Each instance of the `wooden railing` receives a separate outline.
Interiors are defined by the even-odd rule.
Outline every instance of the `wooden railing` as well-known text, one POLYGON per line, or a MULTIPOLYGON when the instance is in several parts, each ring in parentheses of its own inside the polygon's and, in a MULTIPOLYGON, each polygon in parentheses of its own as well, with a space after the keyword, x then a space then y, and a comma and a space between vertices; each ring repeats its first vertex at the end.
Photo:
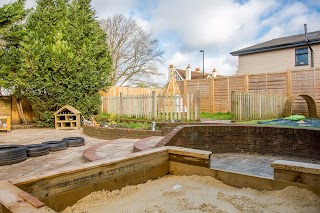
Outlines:
POLYGON ((238 92, 232 91, 231 96, 231 105, 232 121, 242 121, 249 120, 266 119, 270 119, 282 117, 283 110, 285 105, 286 97, 277 95, 256 93, 238 92))
POLYGON ((199 96, 197 93, 193 93, 184 95, 172 94, 174 95, 157 95, 154 91, 151 95, 139 95, 123 96, 121 93, 120 96, 115 96, 101 97, 102 104, 101 105, 101 112, 109 114, 114 114, 136 118, 140 118, 158 120, 182 120, 186 121, 191 120, 200 120, 200 105, 199 96))

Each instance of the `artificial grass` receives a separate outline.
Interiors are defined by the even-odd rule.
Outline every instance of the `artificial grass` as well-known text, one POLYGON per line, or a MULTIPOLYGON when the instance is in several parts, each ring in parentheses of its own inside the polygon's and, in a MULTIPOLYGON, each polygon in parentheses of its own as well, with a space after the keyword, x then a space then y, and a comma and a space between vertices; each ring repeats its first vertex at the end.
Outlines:
POLYGON ((231 114, 230 112, 224 113, 220 112, 216 113, 212 113, 202 112, 201 111, 200 118, 203 118, 215 120, 231 120, 231 114))

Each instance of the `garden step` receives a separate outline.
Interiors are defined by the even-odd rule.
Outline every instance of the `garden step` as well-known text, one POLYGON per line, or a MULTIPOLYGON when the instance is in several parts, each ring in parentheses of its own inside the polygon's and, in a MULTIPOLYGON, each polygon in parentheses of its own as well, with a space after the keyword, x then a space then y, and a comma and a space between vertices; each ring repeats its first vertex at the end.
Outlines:
POLYGON ((151 137, 145 138, 138 141, 134 143, 134 145, 133 152, 137 152, 147 150, 154 148, 156 144, 160 142, 164 137, 158 136, 153 136, 151 137))
POLYGON ((138 141, 140 139, 129 139, 121 138, 119 139, 111 140, 98 144, 95 145, 85 150, 83 153, 84 158, 85 158, 90 161, 95 161, 105 159, 111 159, 126 156, 129 154, 131 154, 133 149, 134 143, 138 141))

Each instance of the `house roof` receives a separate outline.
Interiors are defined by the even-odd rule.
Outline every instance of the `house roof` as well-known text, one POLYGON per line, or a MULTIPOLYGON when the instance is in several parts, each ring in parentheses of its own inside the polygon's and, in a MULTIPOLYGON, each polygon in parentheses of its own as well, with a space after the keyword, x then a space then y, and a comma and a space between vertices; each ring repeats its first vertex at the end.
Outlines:
MULTIPOLYGON (((203 73, 201 72, 195 71, 191 71, 191 79, 198 79, 203 78, 203 73)), ((177 71, 183 79, 186 79, 186 70, 178 69, 176 69, 177 71)), ((204 78, 206 78, 211 74, 204 73, 204 78)))
MULTIPOLYGON (((246 54, 254 53, 266 51, 279 49, 291 47, 295 47, 302 46, 306 45, 305 36, 304 34, 298 34, 300 35, 295 35, 291 36, 278 38, 274 39, 261 43, 242 49, 235 51, 231 52, 230 54, 234 56, 236 56, 246 54)), ((320 31, 315 31, 307 34, 308 40, 310 45, 311 44, 320 43, 320 31)))
POLYGON ((61 107, 59 110, 54 113, 54 115, 56 115, 60 113, 68 113, 72 112, 74 114, 78 114, 82 113, 75 108, 69 105, 64 105, 66 106, 61 107))

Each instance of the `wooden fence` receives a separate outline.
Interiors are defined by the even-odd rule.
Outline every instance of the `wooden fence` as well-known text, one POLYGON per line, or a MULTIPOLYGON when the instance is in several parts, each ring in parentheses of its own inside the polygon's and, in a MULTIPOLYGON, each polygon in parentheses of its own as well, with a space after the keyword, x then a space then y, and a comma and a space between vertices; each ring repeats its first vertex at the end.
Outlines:
POLYGON ((141 118, 159 120, 199 120, 200 116, 199 95, 194 93, 182 95, 175 94, 171 95, 157 95, 154 91, 151 95, 141 95, 123 96, 121 93, 120 96, 109 96, 101 97, 102 103, 102 107, 101 111, 104 113, 113 114, 137 118, 141 118))
MULTIPOLYGON (((186 92, 189 93, 200 91, 200 112, 231 112, 231 91, 244 92, 256 92, 266 94, 273 94, 288 97, 292 95, 307 94, 313 98, 318 106, 318 114, 320 114, 320 68, 318 68, 295 70, 289 70, 282 72, 272 73, 239 75, 227 77, 219 76, 217 78, 207 79, 201 79, 178 81, 179 88, 182 94, 186 92)), ((293 107, 293 113, 308 114, 307 104, 302 98, 298 97, 294 102, 293 107)))
POLYGON ((247 120, 268 119, 279 118, 283 116, 282 115, 285 105, 286 97, 277 95, 269 94, 254 93, 238 92, 233 91, 231 94, 231 105, 232 121, 243 121, 247 120))
POLYGON ((102 91, 100 92, 101 96, 119 96, 121 92, 123 96, 124 95, 151 95, 154 90, 158 96, 159 95, 163 93, 163 89, 159 88, 140 88, 122 87, 111 87, 106 91, 102 91))

